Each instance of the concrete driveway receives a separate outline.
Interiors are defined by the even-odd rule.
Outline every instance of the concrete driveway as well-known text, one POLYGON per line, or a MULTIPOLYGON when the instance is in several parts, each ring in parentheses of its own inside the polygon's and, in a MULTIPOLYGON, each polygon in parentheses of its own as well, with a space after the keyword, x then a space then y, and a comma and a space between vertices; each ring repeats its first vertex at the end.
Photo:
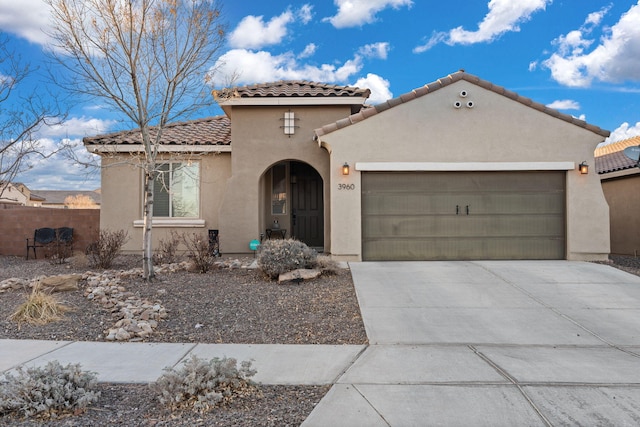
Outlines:
POLYGON ((370 345, 345 372, 302 426, 483 426, 640 425, 640 278, 605 265, 563 261, 483 261, 479 262, 423 262, 351 263, 351 268, 370 345))

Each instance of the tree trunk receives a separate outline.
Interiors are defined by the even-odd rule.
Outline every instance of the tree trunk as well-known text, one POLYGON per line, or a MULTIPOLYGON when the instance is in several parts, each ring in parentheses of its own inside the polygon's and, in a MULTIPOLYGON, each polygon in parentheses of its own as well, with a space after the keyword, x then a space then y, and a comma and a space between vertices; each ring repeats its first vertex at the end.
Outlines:
POLYGON ((150 162, 153 164, 148 164, 145 172, 144 193, 144 214, 143 219, 144 223, 143 234, 143 276, 146 281, 151 281, 155 276, 153 268, 152 247, 152 227, 153 209, 154 191, 155 169, 155 162, 150 162))

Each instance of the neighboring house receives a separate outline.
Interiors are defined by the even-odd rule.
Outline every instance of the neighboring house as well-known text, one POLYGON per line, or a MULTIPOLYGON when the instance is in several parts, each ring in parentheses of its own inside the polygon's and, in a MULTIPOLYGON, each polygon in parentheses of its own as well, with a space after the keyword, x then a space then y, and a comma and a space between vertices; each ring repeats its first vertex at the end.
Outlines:
MULTIPOLYGON (((370 90, 301 81, 285 81, 239 87, 216 94, 225 115, 172 125, 163 130, 160 155, 163 166, 162 182, 157 182, 153 224, 156 243, 172 230, 192 232, 219 231, 222 253, 249 253, 249 241, 268 235, 293 237, 344 260, 504 259, 561 259, 584 260, 606 259, 609 252, 609 225, 608 208, 596 173, 580 174, 578 163, 594 164, 594 148, 610 133, 461 71, 371 108, 364 106, 370 90), (281 231, 273 231, 276 219, 281 231)), ((132 161, 142 150, 139 132, 130 131, 84 138, 87 150, 103 155, 101 229, 127 229, 131 238, 124 249, 139 252, 142 232, 142 172, 132 161)))
POLYGON ((20 183, 14 183, 3 181, 5 182, 0 181, 0 203, 26 206, 28 203, 30 195, 30 191, 24 184, 20 183))
POLYGON ((610 208, 611 236, 611 253, 637 256, 640 252, 640 171, 637 165, 639 163, 624 155, 624 149, 628 147, 640 147, 640 135, 632 138, 598 147, 595 151, 595 158, 596 170, 600 177, 605 196, 610 208))
POLYGON ((101 194, 100 190, 82 191, 84 190, 33 190, 31 193, 31 201, 30 205, 41 207, 65 209, 100 209, 101 199, 101 194))

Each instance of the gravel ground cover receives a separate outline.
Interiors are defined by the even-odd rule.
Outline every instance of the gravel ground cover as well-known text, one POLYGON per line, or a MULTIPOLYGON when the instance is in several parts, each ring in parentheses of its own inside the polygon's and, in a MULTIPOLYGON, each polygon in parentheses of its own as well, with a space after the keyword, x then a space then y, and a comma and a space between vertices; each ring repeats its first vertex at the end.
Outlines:
MULTIPOLYGON (((122 284, 129 292, 159 303, 166 308, 168 315, 145 341, 150 342, 249 343, 284 344, 364 344, 367 340, 350 273, 347 269, 338 269, 334 274, 325 274, 310 282, 278 284, 265 278, 259 270, 242 268, 233 269, 225 268, 202 274, 182 271, 162 274, 151 284, 135 278, 126 279, 122 284)), ((231 405, 203 415, 195 413, 171 413, 158 406, 146 385, 124 384, 100 384, 101 396, 98 403, 82 414, 55 420, 20 420, 13 417, 0 417, 0 425, 91 426, 100 425, 155 426, 293 426, 301 423, 328 390, 329 386, 261 386, 259 394, 235 401, 231 405)), ((27 289, 11 290, 0 295, 0 339, 32 339, 105 341, 105 331, 113 322, 110 311, 85 298, 82 281, 80 290, 56 294, 59 300, 72 309, 62 320, 42 326, 19 325, 7 319, 31 290, 27 289)), ((0 281, 13 277, 29 279, 34 277, 86 272, 88 268, 71 263, 56 265, 44 260, 25 260, 19 257, 0 257, 0 281)), ((122 270, 139 267, 139 257, 120 256, 113 267, 122 270)))

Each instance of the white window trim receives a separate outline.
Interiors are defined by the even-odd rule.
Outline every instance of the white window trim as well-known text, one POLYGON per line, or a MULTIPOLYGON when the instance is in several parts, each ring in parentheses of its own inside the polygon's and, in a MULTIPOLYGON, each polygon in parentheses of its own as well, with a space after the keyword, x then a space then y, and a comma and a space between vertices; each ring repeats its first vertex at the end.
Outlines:
MULTIPOLYGON (((201 183, 201 170, 202 166, 201 162, 197 161, 198 167, 198 217, 202 216, 201 215, 202 204, 201 195, 202 186, 201 183)), ((155 217, 154 215, 154 222, 160 220, 178 221, 183 220, 199 220, 195 217, 187 217, 161 216, 155 217)), ((173 175, 173 164, 181 164, 187 161, 180 159, 170 159, 166 161, 161 161, 157 164, 162 165, 169 165, 170 179, 173 175)), ((171 214, 171 194, 169 199, 170 205, 169 209, 171 214)))
MULTIPOLYGON (((152 227, 161 228, 171 227, 182 228, 205 228, 205 219, 196 219, 174 218, 154 218, 152 221, 152 227)), ((144 220, 135 220, 132 225, 136 228, 142 228, 144 225, 144 220)))

